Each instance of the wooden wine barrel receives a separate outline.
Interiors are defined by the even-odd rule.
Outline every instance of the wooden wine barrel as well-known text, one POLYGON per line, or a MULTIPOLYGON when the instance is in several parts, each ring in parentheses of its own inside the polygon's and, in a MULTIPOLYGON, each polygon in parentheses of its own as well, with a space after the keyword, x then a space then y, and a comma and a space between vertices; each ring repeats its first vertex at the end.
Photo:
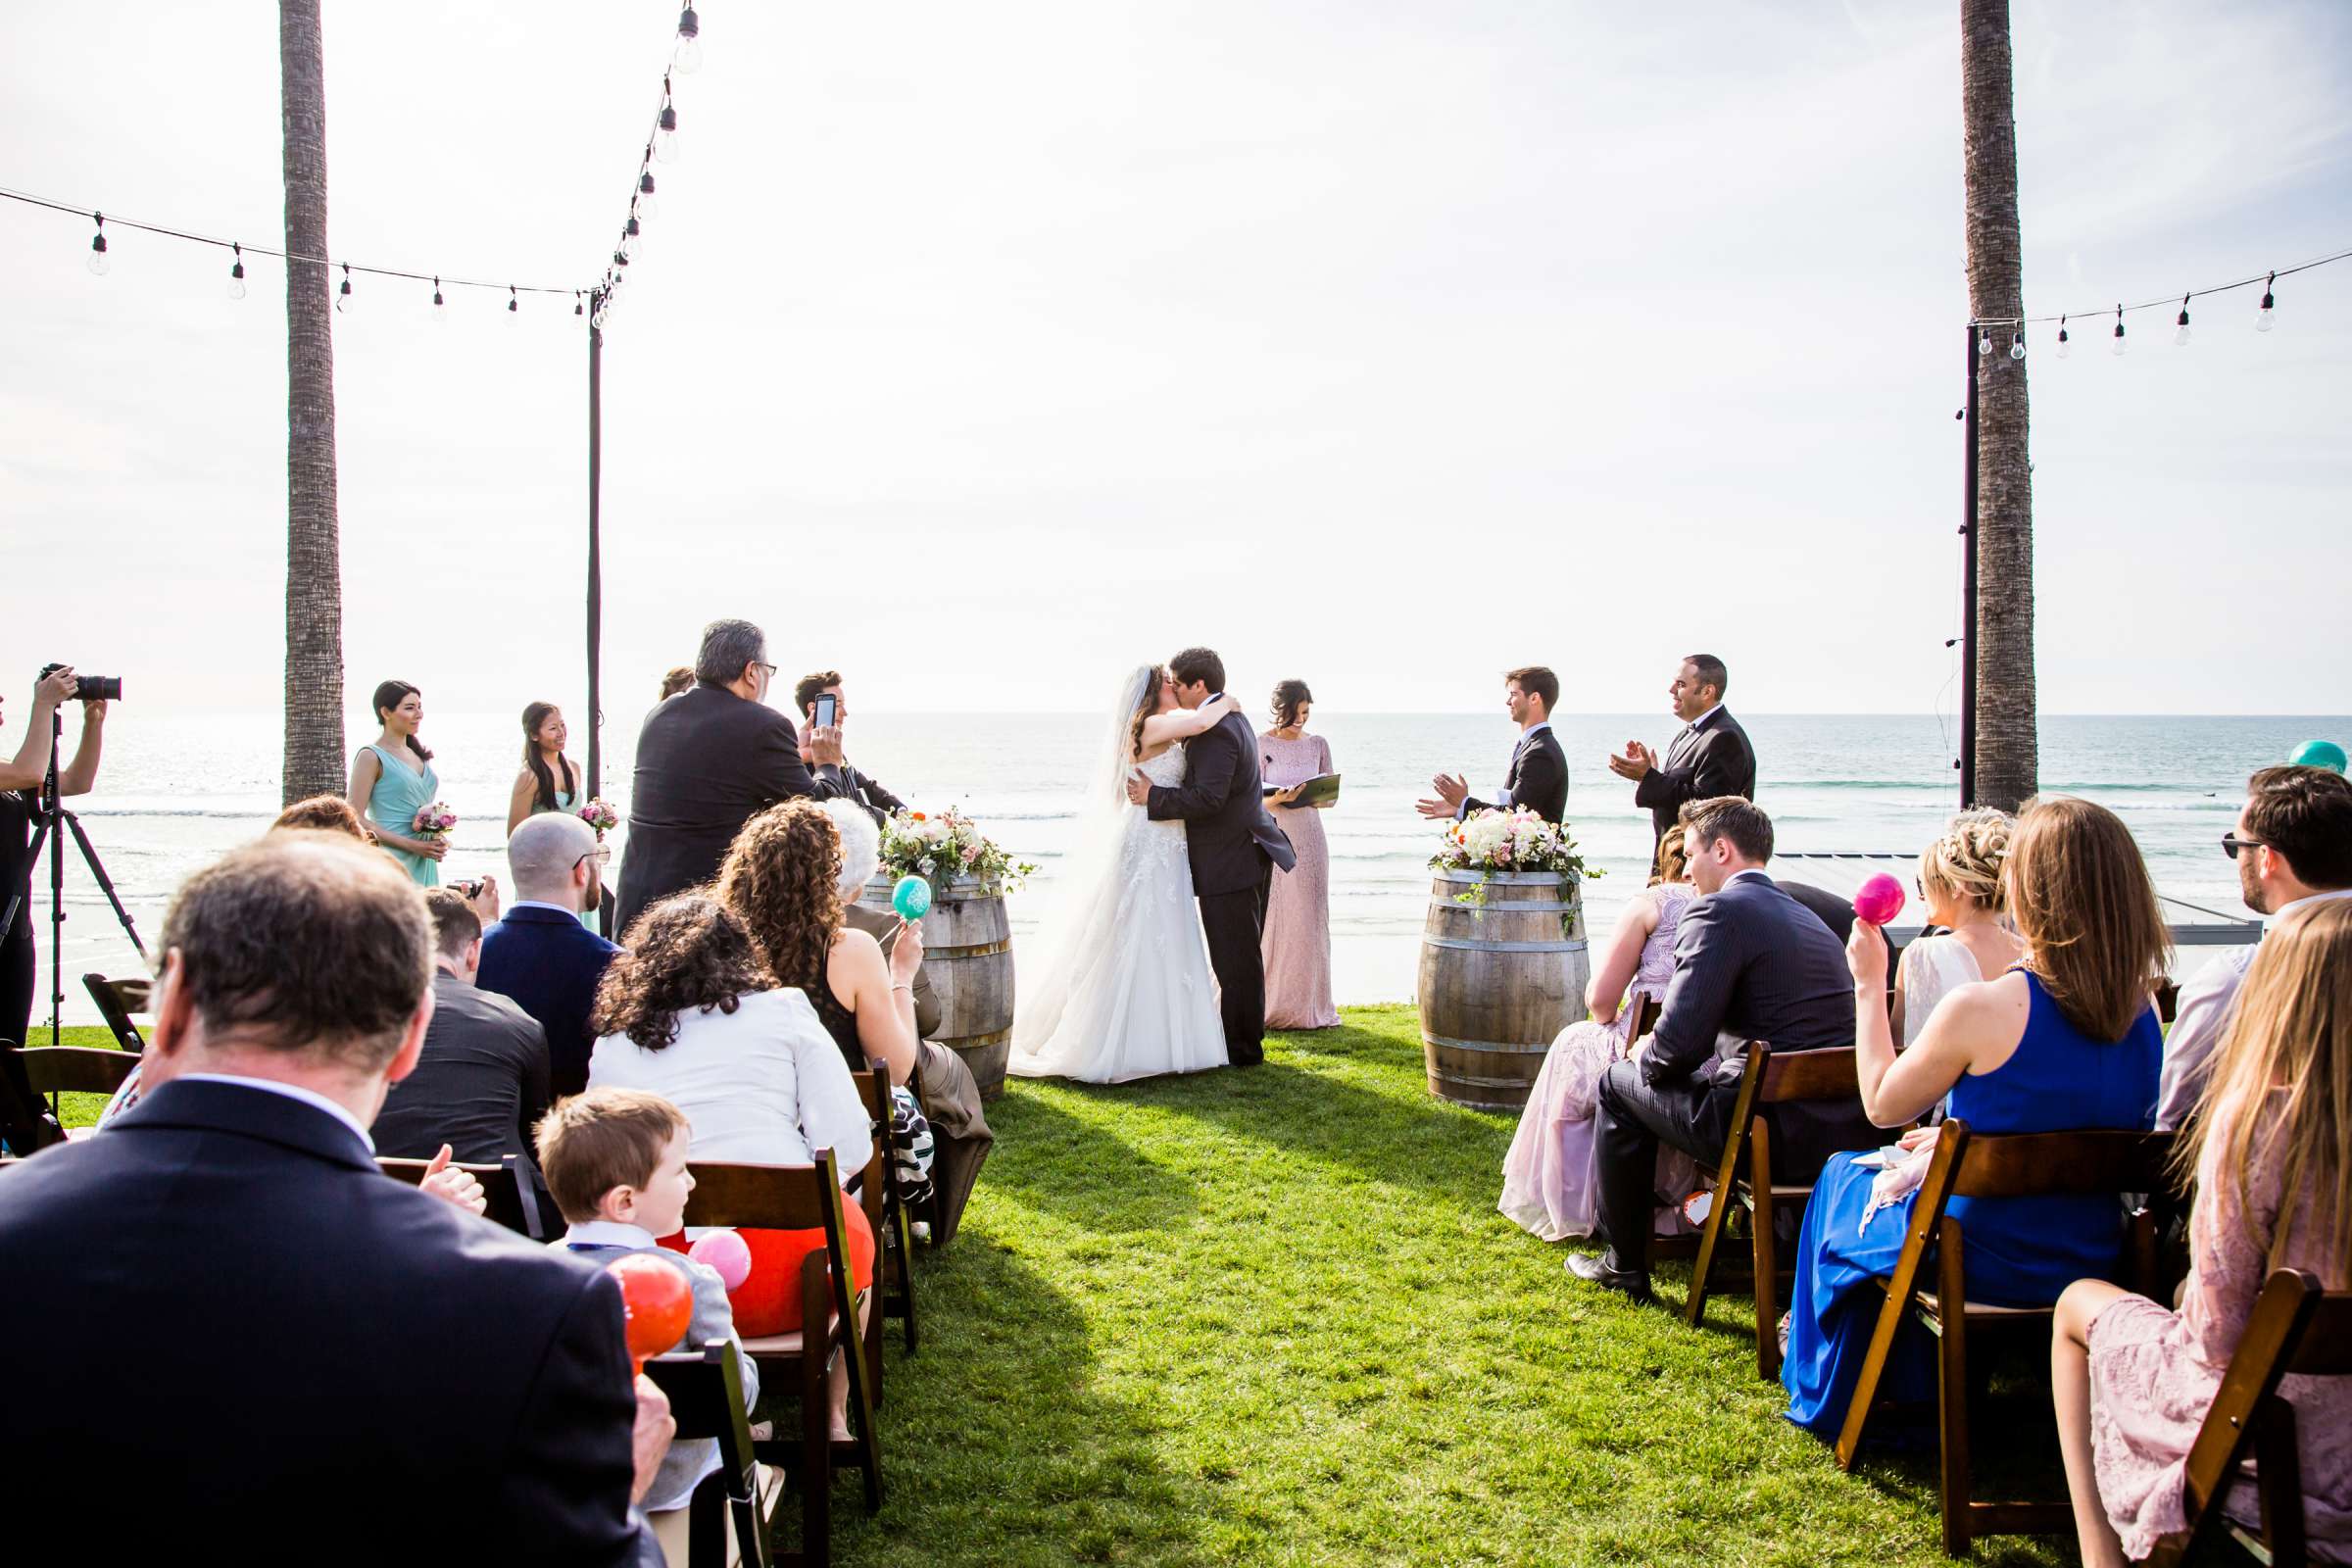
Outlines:
MULTIPOLYGON (((1013 1015, 1014 975, 1008 916, 1003 897, 973 878, 953 880, 922 921, 923 969, 940 1003, 942 1017, 934 1041, 958 1053, 972 1072, 984 1102, 1003 1094, 1013 1015)), ((869 882, 858 902, 869 907, 889 909, 896 877, 882 875, 869 882)))
POLYGON ((1429 1088, 1438 1098, 1482 1110, 1517 1112, 1523 1107, 1552 1040, 1565 1025, 1586 1015, 1584 993, 1591 974, 1579 885, 1554 873, 1493 873, 1486 876, 1484 905, 1456 901, 1480 886, 1479 872, 1436 871, 1420 956, 1417 995, 1429 1088))

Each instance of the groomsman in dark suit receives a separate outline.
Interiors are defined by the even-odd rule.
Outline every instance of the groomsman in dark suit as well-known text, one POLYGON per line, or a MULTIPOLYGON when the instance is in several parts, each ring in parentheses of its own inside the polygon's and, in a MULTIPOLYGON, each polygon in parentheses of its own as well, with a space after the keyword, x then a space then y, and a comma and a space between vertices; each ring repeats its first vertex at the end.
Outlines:
POLYGON ((1562 747, 1551 729, 1549 717, 1560 688, 1556 676, 1549 668, 1538 665, 1513 669, 1505 674, 1506 709, 1522 730, 1505 776, 1505 787, 1494 803, 1471 797, 1462 776, 1438 774, 1432 781, 1437 797, 1416 803, 1421 814, 1434 820, 1461 819, 1472 811, 1492 808, 1527 807, 1554 825, 1563 820, 1570 779, 1562 747))
POLYGON ((1710 654, 1693 654, 1683 662, 1669 689, 1675 712, 1686 724, 1671 744, 1663 763, 1652 750, 1638 741, 1629 741, 1626 754, 1609 758, 1611 772, 1636 782, 1636 803, 1652 810, 1654 838, 1661 841, 1686 803, 1732 795, 1752 800, 1756 778, 1755 754, 1742 728, 1722 705, 1729 678, 1725 662, 1710 654))

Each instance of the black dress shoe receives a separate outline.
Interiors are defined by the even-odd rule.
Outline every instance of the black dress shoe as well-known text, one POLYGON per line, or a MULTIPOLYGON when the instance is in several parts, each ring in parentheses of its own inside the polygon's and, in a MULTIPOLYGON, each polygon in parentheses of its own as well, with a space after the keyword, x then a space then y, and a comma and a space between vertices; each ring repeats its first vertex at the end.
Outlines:
POLYGON ((1638 1302, 1645 1303, 1654 1298, 1647 1275, 1612 1266, 1606 1254, 1578 1253, 1567 1256, 1565 1267, 1570 1275, 1619 1293, 1638 1302))

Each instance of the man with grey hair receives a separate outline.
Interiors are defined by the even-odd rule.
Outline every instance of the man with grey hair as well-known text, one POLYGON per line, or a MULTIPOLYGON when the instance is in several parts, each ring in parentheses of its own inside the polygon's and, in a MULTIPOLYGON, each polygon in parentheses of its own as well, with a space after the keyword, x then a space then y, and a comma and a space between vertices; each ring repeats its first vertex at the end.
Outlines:
POLYGON ((658 705, 645 718, 637 745, 627 853, 618 896, 618 930, 624 935, 637 914, 660 898, 713 879, 731 842, 752 815, 786 799, 847 797, 839 726, 811 728, 807 761, 793 722, 764 702, 776 671, 760 627, 746 620, 723 618, 705 627, 692 689, 658 705))
POLYGON ((551 1093, 557 1098, 583 1091, 595 1037, 588 1026, 598 986, 617 947, 582 924, 580 915, 601 904, 603 866, 611 853, 585 821, 564 812, 545 812, 525 818, 509 838, 508 855, 515 897, 499 922, 484 933, 475 986, 507 997, 539 1023, 546 1037, 551 1093))
POLYGON ((166 918, 148 1056, 171 1067, 103 1136, 51 1149, 0 1173, 0 1245, 12 1285, 0 1294, 0 1354, 10 1397, 0 1403, 0 1463, 17 1494, 105 1522, 104 1555, 136 1561, 185 1553, 187 1540, 232 1541, 244 1560, 408 1564, 463 1555, 473 1560, 660 1565, 661 1548, 631 1503, 652 1486, 675 1424, 658 1389, 640 1376, 634 1401, 619 1288, 594 1263, 550 1250, 381 1174, 368 1134, 391 1086, 415 1068, 434 1010, 431 928, 421 895, 380 851, 325 833, 273 834, 201 870, 180 887, 166 918), (353 1528, 352 1478, 386 1478, 396 1501, 353 1528), (123 1347, 122 1353, 59 1354, 74 1345, 123 1347), (123 1507, 123 1475, 136 1476, 136 1504, 123 1507))

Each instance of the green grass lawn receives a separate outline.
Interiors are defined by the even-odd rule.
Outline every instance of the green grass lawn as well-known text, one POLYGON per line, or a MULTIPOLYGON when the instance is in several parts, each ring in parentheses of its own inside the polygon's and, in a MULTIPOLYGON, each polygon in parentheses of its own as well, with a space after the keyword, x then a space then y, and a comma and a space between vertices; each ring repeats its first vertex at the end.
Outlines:
MULTIPOLYGON (((1511 1563, 1933 1564, 1940 1555, 1931 1449, 1839 1474, 1827 1447, 1781 1420, 1782 1389, 1757 1379, 1747 1298, 1721 1296, 1698 1332, 1662 1307, 1639 1308, 1566 1278, 1563 1249, 1534 1241, 1494 1209, 1511 1122, 1447 1106, 1427 1095, 1412 1009, 1346 1008, 1343 1029, 1273 1039, 1266 1066, 1105 1089, 1016 1081, 990 1113, 999 1141, 957 1240, 918 1260, 921 1352, 892 1356, 882 1415, 887 1506, 870 1522, 840 1488, 835 1542, 845 1563, 1511 1563)), ((1981 1419, 1979 1446, 2030 1454, 2007 1495, 2063 1496, 2043 1387, 2027 1375, 1981 1419)), ((2009 1540, 1980 1544, 1980 1562, 2072 1562, 2072 1541, 2009 1540)), ((1687 1267, 1665 1266, 1660 1297, 1679 1307, 1687 1267)))

